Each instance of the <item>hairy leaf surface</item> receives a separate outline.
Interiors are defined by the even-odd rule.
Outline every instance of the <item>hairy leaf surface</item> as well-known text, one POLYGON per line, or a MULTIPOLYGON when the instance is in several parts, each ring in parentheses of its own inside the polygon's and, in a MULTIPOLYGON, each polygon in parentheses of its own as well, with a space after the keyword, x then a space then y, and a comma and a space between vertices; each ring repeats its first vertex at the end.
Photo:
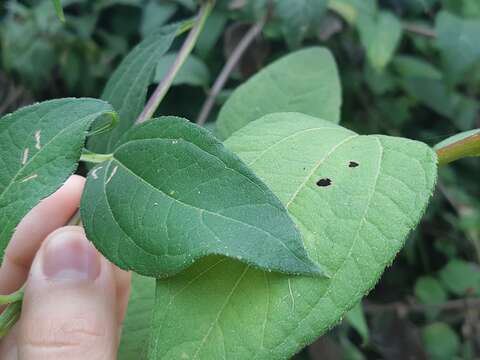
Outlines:
POLYGON ((148 87, 151 84, 159 58, 167 52, 176 35, 179 25, 176 24, 163 27, 154 32, 137 45, 125 58, 118 67, 108 81, 101 97, 103 99, 111 103, 118 112, 120 120, 119 125, 111 131, 105 134, 90 139, 88 143, 90 150, 100 153, 107 153, 113 151, 118 140, 134 123, 136 119, 141 112, 145 104, 148 87))
POLYGON ((231 359, 286 359, 329 329, 370 290, 401 248, 407 235, 416 225, 425 209, 436 179, 436 155, 426 144, 406 139, 377 135, 363 136, 331 123, 300 114, 284 113, 268 115, 236 132, 226 143, 227 147, 236 152, 278 196, 301 231, 309 256, 331 274, 330 278, 293 277, 276 273, 263 272, 231 259, 212 257, 201 260, 186 271, 173 278, 157 281, 153 340, 150 347, 150 358, 231 359))
POLYGON ((132 270, 144 275, 159 277, 172 275, 190 266, 196 259, 211 254, 218 254, 236 258, 260 268, 288 273, 319 274, 320 270, 307 257, 299 232, 278 199, 243 163, 234 153, 227 149, 207 131, 181 118, 165 117, 133 128, 126 134, 111 160, 94 168, 88 178, 82 201, 82 216, 87 236, 106 257, 122 268, 132 270))
POLYGON ((288 55, 268 66, 245 83, 238 87, 221 109, 217 122, 218 135, 224 139, 229 137, 232 133, 253 121, 267 114, 282 111, 297 111, 338 123, 340 118, 341 90, 336 64, 329 50, 317 47, 304 49, 288 55))
POLYGON ((3 258, 4 252, 16 227, 20 221, 38 202, 58 189, 75 170, 87 135, 87 131, 95 119, 104 114, 113 112, 112 107, 104 101, 93 99, 71 99, 68 98, 44 102, 23 108, 0 119, 0 264, 3 258))

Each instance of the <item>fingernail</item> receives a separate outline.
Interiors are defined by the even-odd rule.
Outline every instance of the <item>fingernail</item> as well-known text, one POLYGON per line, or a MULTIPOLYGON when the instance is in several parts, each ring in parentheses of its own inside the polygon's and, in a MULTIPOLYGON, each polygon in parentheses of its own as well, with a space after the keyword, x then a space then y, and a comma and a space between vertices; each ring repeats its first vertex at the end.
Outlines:
POLYGON ((62 231, 51 236, 47 241, 43 254, 43 272, 47 279, 52 280, 78 281, 85 280, 92 281, 96 279, 100 272, 100 259, 97 252, 80 231, 62 231))

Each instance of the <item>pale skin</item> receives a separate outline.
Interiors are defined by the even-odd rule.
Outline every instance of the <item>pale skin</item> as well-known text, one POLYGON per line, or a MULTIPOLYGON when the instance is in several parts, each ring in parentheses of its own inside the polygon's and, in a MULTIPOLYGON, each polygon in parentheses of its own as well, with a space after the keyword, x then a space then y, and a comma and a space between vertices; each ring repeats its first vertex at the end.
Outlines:
POLYGON ((8 335, 0 341, 0 360, 44 360, 70 359, 111 360, 116 359, 121 327, 128 301, 130 286, 130 274, 114 266, 96 251, 86 238, 82 227, 64 226, 78 209, 85 179, 79 176, 74 175, 55 193, 36 206, 21 222, 7 248, 4 260, 0 270, 0 294, 8 294, 20 288, 26 282, 24 299, 21 318, 8 335))

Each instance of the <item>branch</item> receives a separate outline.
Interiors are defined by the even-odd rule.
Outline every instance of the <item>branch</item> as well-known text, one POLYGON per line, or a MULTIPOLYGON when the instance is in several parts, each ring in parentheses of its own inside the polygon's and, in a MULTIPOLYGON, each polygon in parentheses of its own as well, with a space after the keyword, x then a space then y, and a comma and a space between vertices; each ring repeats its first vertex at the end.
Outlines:
POLYGON ((436 32, 433 29, 425 27, 412 23, 407 22, 403 22, 402 26, 404 30, 410 32, 414 34, 419 35, 430 38, 436 38, 437 36, 436 32))
POLYGON ((191 29, 176 58, 166 75, 159 84, 145 106, 145 108, 136 120, 134 124, 140 124, 151 118, 168 91, 176 75, 192 51, 203 28, 206 20, 214 5, 215 0, 208 0, 203 3, 198 14, 196 22, 192 29, 191 29))
POLYGON ((261 20, 251 27, 247 33, 243 37, 234 50, 221 71, 209 93, 208 97, 203 105, 196 122, 199 125, 203 125, 206 121, 214 105, 216 98, 225 85, 231 74, 253 41, 258 37, 266 23, 269 16, 268 14, 261 19, 261 20))

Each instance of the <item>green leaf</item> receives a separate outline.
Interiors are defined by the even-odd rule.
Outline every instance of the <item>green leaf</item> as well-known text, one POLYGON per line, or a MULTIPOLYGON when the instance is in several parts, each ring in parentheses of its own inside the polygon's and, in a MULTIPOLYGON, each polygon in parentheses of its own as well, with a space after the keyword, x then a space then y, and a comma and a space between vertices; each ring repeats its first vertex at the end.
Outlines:
POLYGON ((109 102, 118 112, 120 120, 119 126, 109 133, 91 138, 88 143, 90 150, 99 153, 108 153, 113 151, 118 140, 134 123, 144 106, 148 87, 152 81, 155 69, 160 58, 168 51, 180 25, 176 24, 163 27, 146 38, 133 49, 120 64, 107 83, 102 95, 102 99, 109 102))
POLYGON ((448 71, 453 79, 459 79, 467 70, 480 61, 480 43, 478 40, 478 35, 480 32, 480 20, 466 20, 442 10, 437 16, 436 21, 437 43, 448 71))
MULTIPOLYGON (((205 63, 194 55, 190 55, 180 69, 173 81, 172 85, 180 85, 184 84, 186 85, 207 87, 210 81, 210 75, 209 70, 205 63)), ((168 72, 177 57, 178 53, 175 52, 167 54, 161 58, 158 62, 154 79, 154 82, 160 82, 168 72)))
POLYGON ((454 330, 448 325, 444 323, 436 322, 438 323, 433 323, 427 326, 422 329, 422 338, 427 352, 432 360, 447 360, 454 359, 460 347, 460 342, 458 337, 454 330))
POLYGON ((327 0, 298 0, 293 2, 290 0, 274 0, 274 16, 280 20, 281 28, 289 47, 294 48, 299 47, 302 43, 304 39, 314 31, 318 29, 320 23, 323 19, 322 16, 326 10, 327 0))
POLYGON ((428 276, 419 277, 415 285, 415 296, 423 303, 429 305, 433 305, 440 304, 444 303, 447 299, 447 295, 445 290, 440 282, 436 279, 428 276))
POLYGON ((411 56, 403 55, 397 55, 393 61, 393 65, 398 73, 403 77, 408 78, 426 78, 430 79, 439 80, 442 78, 442 73, 435 67, 429 63, 419 58, 411 56))
POLYGON ((142 359, 146 353, 150 330, 148 325, 150 325, 155 295, 155 279, 148 277, 144 277, 132 272, 131 287, 127 311, 125 317, 122 328, 122 336, 118 352, 118 360, 123 360, 142 359))
POLYGON ((54 4, 55 10, 59 19, 63 22, 65 22, 65 18, 63 8, 61 2, 61 0, 52 0, 53 4, 54 4))
POLYGON ((439 277, 447 289, 455 295, 463 296, 467 294, 480 294, 480 268, 476 264, 456 259, 452 259, 439 273, 439 277))
POLYGON ((103 114, 112 113, 113 109, 110 105, 102 101, 94 99, 79 99, 67 98, 39 103, 21 109, 0 119, 0 254, 0 264, 3 259, 4 252, 16 227, 22 218, 42 199, 56 191, 76 169, 88 130, 94 120, 103 114))
POLYGON ((362 136, 332 123, 296 113, 269 114, 239 130, 226 142, 226 146, 237 153, 273 191, 285 205, 301 232, 308 255, 330 274, 330 278, 296 277, 261 271, 230 259, 213 257, 203 259, 175 277, 158 281, 153 322, 154 340, 150 346, 150 358, 243 359, 286 359, 335 325, 375 284, 384 270, 402 247, 408 234, 420 220, 434 187, 436 176, 436 154, 425 144, 405 139, 378 135, 362 136))
POLYGON ((359 302, 348 312, 347 312, 345 317, 348 323, 360 334, 362 338, 363 344, 367 344, 369 341, 369 330, 368 325, 366 321, 361 301, 359 302))
POLYGON ((337 13, 341 16, 348 22, 352 24, 356 23, 360 18, 365 17, 373 17, 377 12, 377 5, 376 0, 329 0, 328 7, 330 9, 337 13))
POLYGON ((467 97, 455 91, 452 91, 444 82, 437 80, 425 78, 406 78, 402 80, 402 85, 409 94, 437 113, 450 119, 455 126, 461 130, 467 130, 471 129, 475 122, 480 107, 476 99, 467 97))
POLYGON ((271 64, 254 76, 248 81, 237 88, 221 109, 217 122, 218 134, 223 139, 228 138, 232 133, 253 121, 269 113, 288 111, 300 112, 338 123, 340 118, 341 92, 339 77, 335 62, 329 50, 317 47, 304 49, 290 54, 271 64))
POLYGON ((402 35, 402 26, 399 19, 390 12, 382 11, 375 17, 363 17, 358 23, 361 41, 366 50, 368 60, 374 69, 381 70, 390 62, 400 42, 402 35))
POLYGON ((148 276, 161 277, 172 275, 188 267, 199 258, 211 254, 225 255, 264 269, 289 273, 317 275, 322 272, 307 258, 300 234, 281 203, 259 179, 248 169, 238 157, 224 147, 210 132, 179 118, 165 117, 132 128, 125 136, 110 160, 93 169, 88 177, 83 196, 81 209, 84 226, 88 237, 107 258, 120 267, 148 276))

